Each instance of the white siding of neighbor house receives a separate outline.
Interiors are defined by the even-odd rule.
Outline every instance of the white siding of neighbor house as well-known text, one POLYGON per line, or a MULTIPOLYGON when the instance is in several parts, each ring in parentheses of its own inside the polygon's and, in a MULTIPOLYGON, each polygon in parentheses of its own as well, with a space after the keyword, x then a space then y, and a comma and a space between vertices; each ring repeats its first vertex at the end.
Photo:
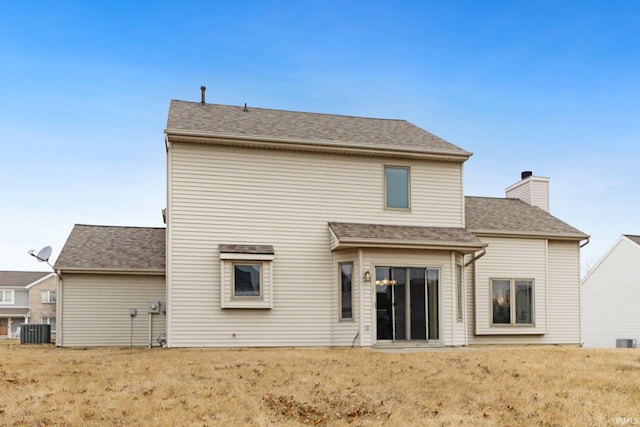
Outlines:
POLYGON ((522 342, 529 340, 526 336, 517 337, 513 335, 542 334, 547 332, 547 241, 543 239, 510 238, 498 237, 481 237, 481 241, 488 244, 487 253, 476 262, 475 279, 475 297, 474 318, 475 328, 469 332, 476 334, 469 337, 469 343, 486 343, 496 341, 522 342), (490 279, 534 279, 534 306, 535 326, 491 326, 492 315, 491 290, 490 279), (498 335, 510 335, 502 338, 498 335))
MULTIPOLYGON (((333 328, 335 337, 331 339, 331 325, 335 316, 335 262, 330 251, 330 234, 327 223, 332 221, 387 224, 460 227, 463 223, 462 165, 457 163, 345 156, 191 144, 173 143, 170 150, 168 170, 168 233, 169 345, 176 347, 221 346, 320 346, 345 343, 353 331, 347 326, 333 328), (275 252, 273 264, 273 308, 269 310, 220 309, 219 244, 246 244, 273 245, 275 252), (385 164, 411 166, 411 212, 384 209, 383 168, 385 164)), ((364 309, 371 313, 370 303, 363 299, 364 309)))
POLYGON ((582 311, 581 315, 582 329, 582 341, 585 347, 616 347, 616 339, 634 339, 640 347, 640 246, 623 236, 615 243, 611 249, 588 275, 583 281, 581 288, 582 311))
MULTIPOLYGON (((133 346, 149 346, 149 326, 148 301, 165 301, 165 276, 121 275, 81 274, 63 274, 61 289, 62 296, 57 303, 60 308, 59 313, 63 313, 62 318, 57 318, 58 337, 57 346, 129 346, 130 319, 129 308, 137 308, 137 314, 133 320, 133 346)), ((164 313, 152 314, 152 338, 154 347, 158 345, 157 338, 166 332, 166 321, 164 313)))
POLYGON ((477 261, 475 272, 473 264, 467 268, 467 310, 472 315, 468 316, 469 344, 579 344, 580 329, 579 242, 565 241, 547 241, 543 239, 526 239, 488 238, 482 237, 483 242, 489 243, 486 256, 477 261), (503 274, 503 278, 535 278, 534 308, 536 327, 532 330, 533 334, 517 334, 518 330, 505 335, 491 335, 490 317, 491 313, 489 281, 489 275, 494 278, 499 273, 503 274), (537 330, 545 333, 536 334, 537 330))

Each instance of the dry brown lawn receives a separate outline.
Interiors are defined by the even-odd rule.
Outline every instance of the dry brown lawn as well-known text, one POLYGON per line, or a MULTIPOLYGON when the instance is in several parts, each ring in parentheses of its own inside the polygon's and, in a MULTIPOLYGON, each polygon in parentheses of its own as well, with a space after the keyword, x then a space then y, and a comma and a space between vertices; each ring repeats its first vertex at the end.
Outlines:
POLYGON ((640 423, 640 349, 594 350, 564 347, 494 347, 402 353, 386 353, 363 349, 119 349, 112 348, 62 349, 49 346, 21 345, 14 341, 5 340, 0 343, 0 425, 42 426, 55 425, 143 425, 164 426, 187 425, 413 425, 619 425, 640 423))

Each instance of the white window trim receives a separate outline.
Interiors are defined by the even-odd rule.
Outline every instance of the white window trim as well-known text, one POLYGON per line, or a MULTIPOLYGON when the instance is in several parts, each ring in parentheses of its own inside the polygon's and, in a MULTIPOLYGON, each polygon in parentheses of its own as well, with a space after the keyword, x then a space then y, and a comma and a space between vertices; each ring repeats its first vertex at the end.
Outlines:
POLYGON ((55 301, 51 301, 51 296, 52 292, 54 295, 56 291, 54 290, 42 290, 41 293, 41 303, 46 304, 54 304, 57 302, 54 300, 55 301), (47 299, 45 301, 44 296, 45 295, 47 295, 47 299))
POLYGON ((391 164, 383 164, 382 176, 383 184, 383 206, 384 210, 404 212, 411 212, 412 205, 411 188, 411 166, 407 165, 391 164), (398 168, 407 169, 408 174, 407 179, 407 196, 408 206, 407 208, 391 207, 387 206, 387 190, 386 169, 388 168, 398 168))
POLYGON ((490 324, 492 328, 536 328, 536 321, 535 298, 536 290, 535 279, 531 278, 489 278, 489 287, 490 297, 489 301, 490 307, 489 313, 490 319, 490 324), (510 281, 510 323, 493 323, 493 281, 495 280, 510 281), (515 284, 516 281, 532 282, 532 299, 531 303, 532 319, 532 323, 516 323, 515 284))
POLYGON ((220 290, 220 308, 273 309, 273 282, 274 268, 273 266, 274 254, 226 253, 220 253, 220 281, 221 285, 220 290), (261 264, 261 296, 234 296, 234 265, 251 265, 254 264, 261 264))
POLYGON ((7 289, 2 289, 4 290, 0 290, 0 293, 2 293, 2 300, 0 301, 0 305, 4 304, 8 305, 12 305, 15 304, 15 291, 11 289, 5 290, 7 289), (7 301, 6 295, 9 294, 10 296, 10 301, 7 301))

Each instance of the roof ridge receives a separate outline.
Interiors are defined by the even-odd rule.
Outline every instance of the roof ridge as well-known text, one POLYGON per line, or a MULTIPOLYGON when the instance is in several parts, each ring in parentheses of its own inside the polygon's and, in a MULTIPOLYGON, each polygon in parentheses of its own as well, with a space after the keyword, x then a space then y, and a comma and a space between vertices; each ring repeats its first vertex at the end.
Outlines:
MULTIPOLYGON (((396 121, 414 124, 406 119, 392 118, 388 118, 365 116, 349 115, 345 114, 329 113, 315 112, 295 110, 281 109, 259 107, 247 105, 247 108, 251 109, 251 108, 264 111, 272 111, 290 113, 313 115, 323 116, 344 117, 372 120, 389 121, 396 121)), ((243 105, 236 105, 213 103, 206 103, 205 105, 224 107, 229 107, 242 109, 243 105)), ((176 102, 201 105, 200 102, 171 99, 171 102, 176 102)))
POLYGON ((74 224, 74 226, 89 227, 115 228, 127 228, 148 229, 166 229, 166 227, 141 226, 137 226, 117 225, 109 225, 89 224, 74 224))

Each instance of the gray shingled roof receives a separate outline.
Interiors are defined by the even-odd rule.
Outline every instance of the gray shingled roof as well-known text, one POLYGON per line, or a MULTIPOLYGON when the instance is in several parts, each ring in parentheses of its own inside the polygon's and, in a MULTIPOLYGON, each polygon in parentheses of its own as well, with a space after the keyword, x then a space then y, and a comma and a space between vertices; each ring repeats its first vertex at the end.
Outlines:
POLYGON ((469 231, 480 234, 495 234, 534 235, 575 239, 581 240, 589 237, 588 235, 558 219, 542 209, 528 204, 520 199, 507 198, 471 197, 465 196, 466 226, 469 231))
POLYGON ((53 272, 40 272, 18 271, 0 271, 0 287, 25 287, 34 282, 52 273, 53 272))
POLYGON ((273 142, 288 140, 302 141, 310 145, 329 145, 355 148, 378 149, 388 151, 406 151, 427 154, 438 154, 468 157, 470 153, 419 127, 405 120, 369 118, 327 114, 287 111, 249 107, 247 112, 242 111, 244 107, 213 104, 203 106, 199 103, 171 100, 166 131, 168 135, 184 132, 210 136, 222 135, 269 140, 273 142))
POLYGON ((640 236, 634 235, 623 235, 634 242, 639 245, 640 245, 640 236))
POLYGON ((444 247, 465 247, 476 249, 483 247, 483 243, 474 235, 462 228, 430 227, 370 224, 329 222, 329 226, 340 243, 363 244, 384 244, 412 246, 418 245, 444 247))
POLYGON ((80 225, 75 225, 70 234, 54 266, 55 269, 66 270, 92 270, 158 272, 165 272, 165 228, 135 227, 80 225))

